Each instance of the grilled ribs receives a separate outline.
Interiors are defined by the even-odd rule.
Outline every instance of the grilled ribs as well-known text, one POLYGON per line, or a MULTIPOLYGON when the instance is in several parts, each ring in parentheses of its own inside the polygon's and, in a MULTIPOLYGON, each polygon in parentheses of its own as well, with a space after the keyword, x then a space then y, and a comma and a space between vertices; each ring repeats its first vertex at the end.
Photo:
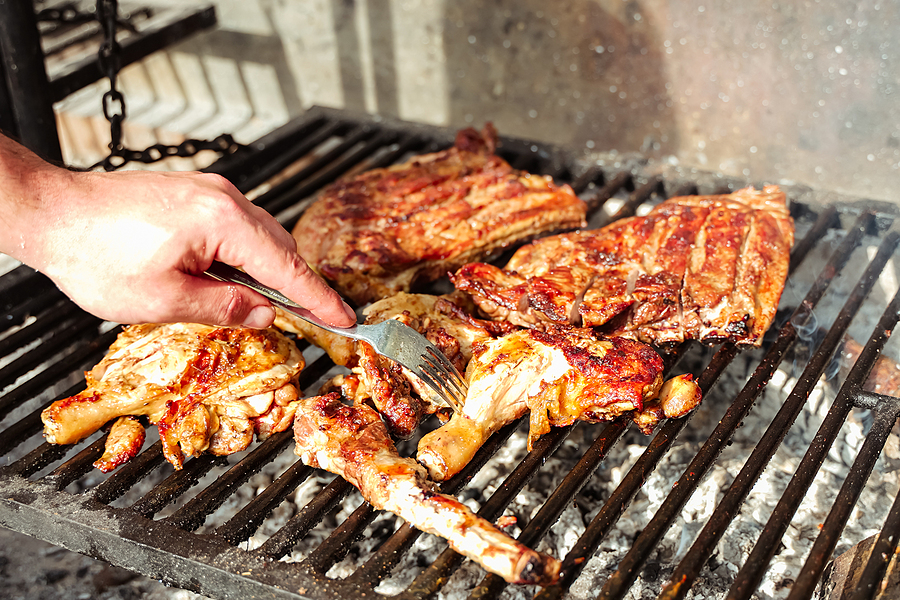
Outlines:
POLYGON ((556 559, 534 551, 514 540, 487 521, 477 516, 455 498, 437 492, 426 478, 425 470, 413 459, 400 457, 383 423, 375 410, 364 404, 344 405, 338 392, 299 401, 294 427, 296 444, 295 451, 307 465, 336 473, 358 488, 366 500, 376 508, 391 511, 421 530, 446 538, 451 547, 511 583, 550 585, 556 581, 560 564, 556 559))
POLYGON ((416 459, 427 467, 432 480, 442 481, 456 474, 495 431, 530 411, 529 446, 553 426, 566 426, 578 420, 594 422, 608 420, 630 413, 642 430, 649 433, 662 416, 671 418, 683 416, 700 402, 700 390, 689 374, 676 377, 663 384, 663 361, 654 350, 642 343, 622 338, 603 339, 590 329, 551 325, 544 331, 524 329, 477 345, 466 372, 469 389, 462 412, 454 414, 446 424, 421 438, 416 459))
POLYGON ((728 195, 678 197, 662 202, 645 216, 622 219, 598 230, 566 233, 539 240, 518 250, 503 270, 481 262, 465 265, 450 278, 459 290, 469 293, 481 309, 493 318, 528 327, 540 327, 546 322, 569 323, 601 328, 604 333, 660 345, 675 344, 694 338, 710 344, 730 340, 739 345, 758 346, 774 317, 785 282, 793 236, 793 223, 786 206, 786 195, 776 186, 766 186, 761 192, 749 187, 728 195))
POLYGON ((326 188, 301 217, 293 230, 301 255, 342 294, 360 305, 403 291, 409 291, 415 281, 432 281, 468 262, 479 259, 507 245, 553 231, 585 226, 586 206, 567 185, 556 186, 550 177, 533 175, 514 169, 494 152, 498 136, 490 124, 480 134, 471 128, 458 132, 454 148, 414 157, 405 163, 369 171, 337 182, 326 188))
POLYGON ((136 419, 117 419, 126 416, 144 416, 158 427, 165 458, 176 468, 181 468, 184 458, 205 451, 222 455, 244 450, 252 441, 254 433, 259 437, 287 429, 291 422, 298 397, 296 379, 304 365, 303 356, 291 340, 274 329, 267 330, 220 328, 195 324, 178 323, 166 325, 148 324, 127 327, 118 337, 107 354, 86 376, 87 389, 77 395, 55 402, 42 412, 45 438, 51 443, 66 444, 78 442, 117 418, 106 441, 106 452, 95 465, 106 472, 134 456, 143 442, 142 426, 136 419))

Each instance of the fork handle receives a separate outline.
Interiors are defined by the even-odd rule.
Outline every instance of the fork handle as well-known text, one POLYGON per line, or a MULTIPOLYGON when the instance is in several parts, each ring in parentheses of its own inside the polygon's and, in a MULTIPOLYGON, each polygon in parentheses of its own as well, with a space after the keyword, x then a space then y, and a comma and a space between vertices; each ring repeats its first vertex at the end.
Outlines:
POLYGON ((340 328, 332 326, 312 315, 306 315, 299 312, 305 308, 289 299, 278 291, 263 284, 245 272, 224 263, 215 261, 203 272, 209 276, 220 281, 242 285, 254 290, 264 296, 272 303, 279 306, 294 315, 314 325, 331 332, 355 339, 359 339, 358 325, 354 325, 348 328, 340 328))

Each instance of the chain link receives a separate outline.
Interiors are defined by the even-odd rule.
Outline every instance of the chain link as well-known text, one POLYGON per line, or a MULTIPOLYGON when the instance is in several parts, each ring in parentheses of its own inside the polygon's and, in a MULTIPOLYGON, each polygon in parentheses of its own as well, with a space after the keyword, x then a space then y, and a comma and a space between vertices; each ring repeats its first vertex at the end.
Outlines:
POLYGON ((155 144, 142 151, 126 149, 122 141, 122 123, 126 116, 126 106, 124 97, 117 87, 117 79, 120 68, 120 47, 116 38, 118 19, 118 0, 97 0, 97 18, 103 31, 104 38, 98 53, 98 63, 109 81, 110 88, 102 97, 103 114, 110 125, 110 155, 93 167, 101 166, 107 171, 113 171, 130 162, 152 163, 172 156, 183 157, 191 157, 204 150, 212 150, 225 154, 233 153, 240 147, 229 134, 223 134, 212 140, 187 139, 178 145, 155 144))

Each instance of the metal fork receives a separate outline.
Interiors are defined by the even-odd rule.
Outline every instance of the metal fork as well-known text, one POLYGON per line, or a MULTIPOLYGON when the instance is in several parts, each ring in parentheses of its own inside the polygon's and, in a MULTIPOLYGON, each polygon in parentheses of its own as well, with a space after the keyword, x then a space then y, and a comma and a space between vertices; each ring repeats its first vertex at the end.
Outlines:
POLYGON ((204 273, 217 280, 246 286, 256 291, 288 312, 316 326, 339 335, 370 343, 376 352, 395 361, 412 372, 436 392, 439 397, 456 412, 460 412, 467 392, 467 384, 460 373, 441 351, 415 330, 392 318, 373 325, 359 324, 344 329, 329 325, 311 315, 301 313, 305 309, 279 292, 262 284, 246 273, 227 264, 215 262, 204 273))

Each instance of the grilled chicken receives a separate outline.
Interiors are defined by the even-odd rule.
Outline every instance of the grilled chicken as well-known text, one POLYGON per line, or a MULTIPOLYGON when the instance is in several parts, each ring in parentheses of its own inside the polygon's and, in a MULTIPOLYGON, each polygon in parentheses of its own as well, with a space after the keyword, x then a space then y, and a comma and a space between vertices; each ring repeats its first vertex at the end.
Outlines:
POLYGON ((307 465, 336 473, 358 488, 366 500, 378 509, 389 510, 423 531, 444 537, 451 547, 511 583, 550 585, 557 580, 560 561, 530 549, 506 535, 492 524, 476 515, 453 497, 438 493, 426 478, 426 472, 415 460, 400 457, 378 413, 368 406, 360 404, 349 406, 342 403, 340 394, 336 392, 300 401, 294 424, 296 445, 295 451, 307 465))
MULTIPOLYGON (((323 389, 323 393, 335 389, 341 389, 344 395, 358 402, 370 400, 384 418, 390 433, 396 438, 405 439, 413 434, 423 417, 437 412, 444 421, 449 415, 449 410, 430 388, 411 372, 391 360, 376 354, 368 344, 356 342, 314 326, 288 313, 277 311, 276 324, 279 328, 299 334, 324 348, 335 363, 352 368, 352 374, 339 376, 323 389)), ((395 318, 421 333, 439 349, 460 371, 464 372, 475 344, 512 330, 514 325, 477 320, 468 314, 473 307, 466 306, 461 294, 442 296, 401 293, 371 304, 364 312, 367 323, 372 324, 395 318)))
POLYGON ((675 344, 694 338, 711 344, 729 339, 739 345, 758 346, 774 317, 787 274, 790 250, 793 243, 793 222, 786 207, 786 197, 777 186, 766 186, 761 192, 749 187, 728 195, 678 197, 663 202, 645 216, 619 220, 599 230, 571 232, 539 240, 518 250, 503 270, 481 262, 464 265, 451 279, 458 289, 469 293, 480 308, 493 318, 528 327, 541 327, 546 321, 598 327, 607 335, 617 335, 659 345, 675 344))
POLYGON ((427 467, 432 480, 443 481, 457 473, 495 431, 530 411, 529 446, 553 426, 566 426, 577 420, 596 422, 631 413, 642 429, 649 432, 661 417, 679 417, 691 410, 700 402, 700 391, 689 375, 680 376, 663 385, 663 362, 656 352, 642 343, 622 338, 605 339, 586 329, 550 325, 546 331, 524 329, 478 345, 466 373, 469 389, 462 412, 453 415, 445 425, 423 436, 418 447, 417 459, 427 467))
POLYGON ((477 260, 502 247, 554 231, 585 226, 586 206, 567 185, 556 186, 550 177, 519 172, 494 153, 497 137, 493 126, 487 126, 481 134, 470 128, 459 132, 454 147, 440 152, 417 156, 402 164, 373 170, 339 181, 325 189, 301 217, 293 231, 303 258, 340 292, 360 305, 409 289, 415 281, 432 281, 470 261, 477 260))
MULTIPOLYGON (((298 397, 296 379, 304 365, 303 356, 292 341, 276 330, 233 329, 194 324, 179 323, 165 325, 147 324, 128 327, 118 337, 107 354, 86 376, 87 389, 77 395, 55 402, 42 413, 45 437, 50 443, 64 444, 74 443, 95 432, 108 422, 123 416, 145 416, 158 426, 165 458, 177 468, 181 468, 184 458, 205 451, 223 455, 243 450, 251 443, 254 432, 260 437, 289 427, 298 397)), ((106 452, 97 467, 110 470, 139 451, 137 421, 118 420, 107 438, 106 452)))

